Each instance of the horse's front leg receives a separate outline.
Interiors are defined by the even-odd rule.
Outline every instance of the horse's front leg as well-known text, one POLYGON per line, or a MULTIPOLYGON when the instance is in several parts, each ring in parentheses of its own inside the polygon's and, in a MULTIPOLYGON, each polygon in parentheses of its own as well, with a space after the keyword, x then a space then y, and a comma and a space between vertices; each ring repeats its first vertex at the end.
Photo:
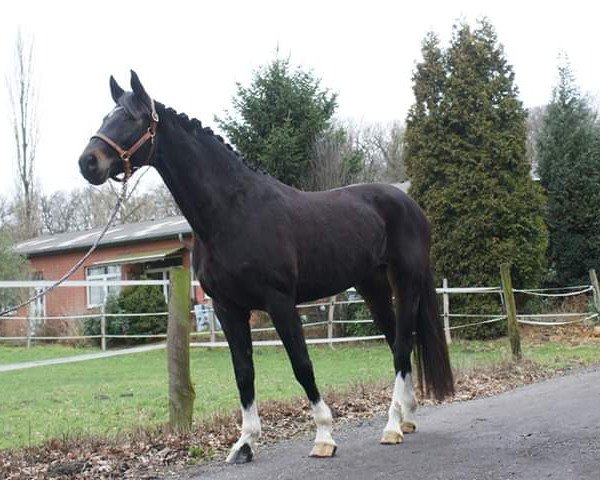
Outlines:
POLYGON ((320 395, 315 383, 314 373, 307 349, 300 318, 297 312, 293 298, 282 294, 277 291, 268 296, 268 311, 290 359, 296 379, 304 389, 311 404, 313 416, 316 424, 316 436, 310 456, 317 457, 332 457, 335 453, 337 446, 331 435, 333 421, 331 411, 320 395))
POLYGON ((242 427, 240 437, 231 449, 227 459, 228 463, 246 463, 251 461, 255 452, 256 444, 261 432, 261 427, 255 399, 254 380, 254 369, 252 355, 252 345, 249 321, 250 311, 231 306, 215 303, 215 311, 218 317, 230 348, 236 381, 240 396, 242 412, 242 427))

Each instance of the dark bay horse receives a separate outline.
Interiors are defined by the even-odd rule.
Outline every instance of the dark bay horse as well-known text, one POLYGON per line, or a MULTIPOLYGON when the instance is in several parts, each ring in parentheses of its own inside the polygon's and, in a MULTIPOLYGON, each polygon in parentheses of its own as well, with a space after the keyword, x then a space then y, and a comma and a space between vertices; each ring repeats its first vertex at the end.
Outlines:
POLYGON ((238 463, 250 461, 261 430, 255 398, 251 335, 249 323, 250 310, 268 311, 289 357, 296 377, 311 403, 317 430, 312 456, 332 456, 337 448, 331 434, 332 415, 317 388, 296 305, 301 302, 327 297, 354 286, 366 301, 393 354, 396 376, 389 416, 381 442, 388 444, 402 443, 404 433, 416 430, 414 416, 416 402, 411 371, 411 352, 415 349, 418 383, 437 399, 453 394, 453 379, 438 310, 429 257, 430 232, 427 220, 417 204, 393 185, 364 184, 320 192, 303 192, 290 187, 265 174, 252 170, 222 139, 199 122, 162 105, 149 97, 135 73, 131 73, 132 92, 126 92, 110 77, 111 94, 117 105, 107 116, 79 159, 81 174, 95 186, 122 173, 128 176, 142 165, 152 165, 159 172, 194 231, 194 272, 211 298, 229 345, 242 408, 242 431, 227 460, 238 463))

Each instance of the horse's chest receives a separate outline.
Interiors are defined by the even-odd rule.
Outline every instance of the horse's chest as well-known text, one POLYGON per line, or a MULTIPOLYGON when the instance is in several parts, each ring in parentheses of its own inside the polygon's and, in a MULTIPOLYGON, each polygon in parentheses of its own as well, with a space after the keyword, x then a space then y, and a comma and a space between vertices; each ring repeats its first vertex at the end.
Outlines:
POLYGON ((257 267, 247 260, 232 258, 228 261, 227 258, 216 257, 208 255, 200 264, 197 274, 198 278, 204 289, 211 297, 224 301, 231 301, 236 303, 251 304, 255 306, 260 302, 260 286, 257 280, 261 276, 257 271, 257 267))

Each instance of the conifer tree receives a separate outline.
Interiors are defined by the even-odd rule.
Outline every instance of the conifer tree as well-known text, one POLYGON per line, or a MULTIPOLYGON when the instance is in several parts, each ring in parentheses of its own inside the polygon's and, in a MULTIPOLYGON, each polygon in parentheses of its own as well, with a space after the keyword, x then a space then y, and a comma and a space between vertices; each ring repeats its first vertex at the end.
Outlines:
POLYGON ((554 90, 552 100, 547 108, 538 142, 539 173, 541 182, 547 193, 546 221, 549 229, 549 257, 554 275, 552 279, 559 286, 587 283, 589 268, 600 268, 600 210, 598 206, 600 199, 600 130, 596 115, 586 98, 582 96, 577 86, 569 64, 566 60, 559 68, 559 81, 554 90))
MULTIPOLYGON (((492 25, 483 19, 474 30, 465 24, 455 26, 450 46, 446 51, 440 47, 438 38, 432 33, 427 36, 422 45, 423 60, 417 67, 413 78, 415 101, 408 114, 405 138, 407 171, 411 182, 411 194, 425 210, 432 224, 433 238, 432 250, 438 278, 447 277, 451 286, 487 286, 499 284, 499 265, 505 261, 513 264, 513 282, 520 287, 537 284, 543 274, 547 236, 543 220, 543 197, 530 176, 530 166, 526 158, 526 113, 519 99, 512 68, 507 62, 492 25)), ((496 298, 463 305, 473 313, 483 313, 499 308, 496 298)), ((501 333, 503 327, 493 324, 470 331, 470 335, 482 336, 501 333)))
POLYGON ((246 158, 286 184, 298 187, 302 187, 310 168, 310 162, 314 143, 327 129, 337 106, 336 95, 321 87, 319 80, 309 71, 291 67, 289 59, 277 58, 256 71, 250 86, 237 85, 237 91, 233 100, 234 114, 228 113, 224 119, 217 119, 218 123, 232 142, 246 158))

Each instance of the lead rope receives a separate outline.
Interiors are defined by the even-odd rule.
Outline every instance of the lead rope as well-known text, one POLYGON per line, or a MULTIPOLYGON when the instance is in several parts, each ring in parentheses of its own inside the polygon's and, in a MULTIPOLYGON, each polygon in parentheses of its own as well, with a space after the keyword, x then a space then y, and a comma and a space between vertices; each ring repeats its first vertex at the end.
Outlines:
POLYGON ((112 211, 109 219, 100 234, 91 247, 88 252, 59 279, 51 285, 43 289, 36 294, 25 301, 17 305, 4 310, 0 312, 0 317, 4 316, 32 303, 50 292, 61 284, 80 268, 81 266, 90 256, 95 250, 102 239, 112 224, 126 196, 127 190, 127 180, 125 180, 122 185, 122 189, 118 199, 112 211))

